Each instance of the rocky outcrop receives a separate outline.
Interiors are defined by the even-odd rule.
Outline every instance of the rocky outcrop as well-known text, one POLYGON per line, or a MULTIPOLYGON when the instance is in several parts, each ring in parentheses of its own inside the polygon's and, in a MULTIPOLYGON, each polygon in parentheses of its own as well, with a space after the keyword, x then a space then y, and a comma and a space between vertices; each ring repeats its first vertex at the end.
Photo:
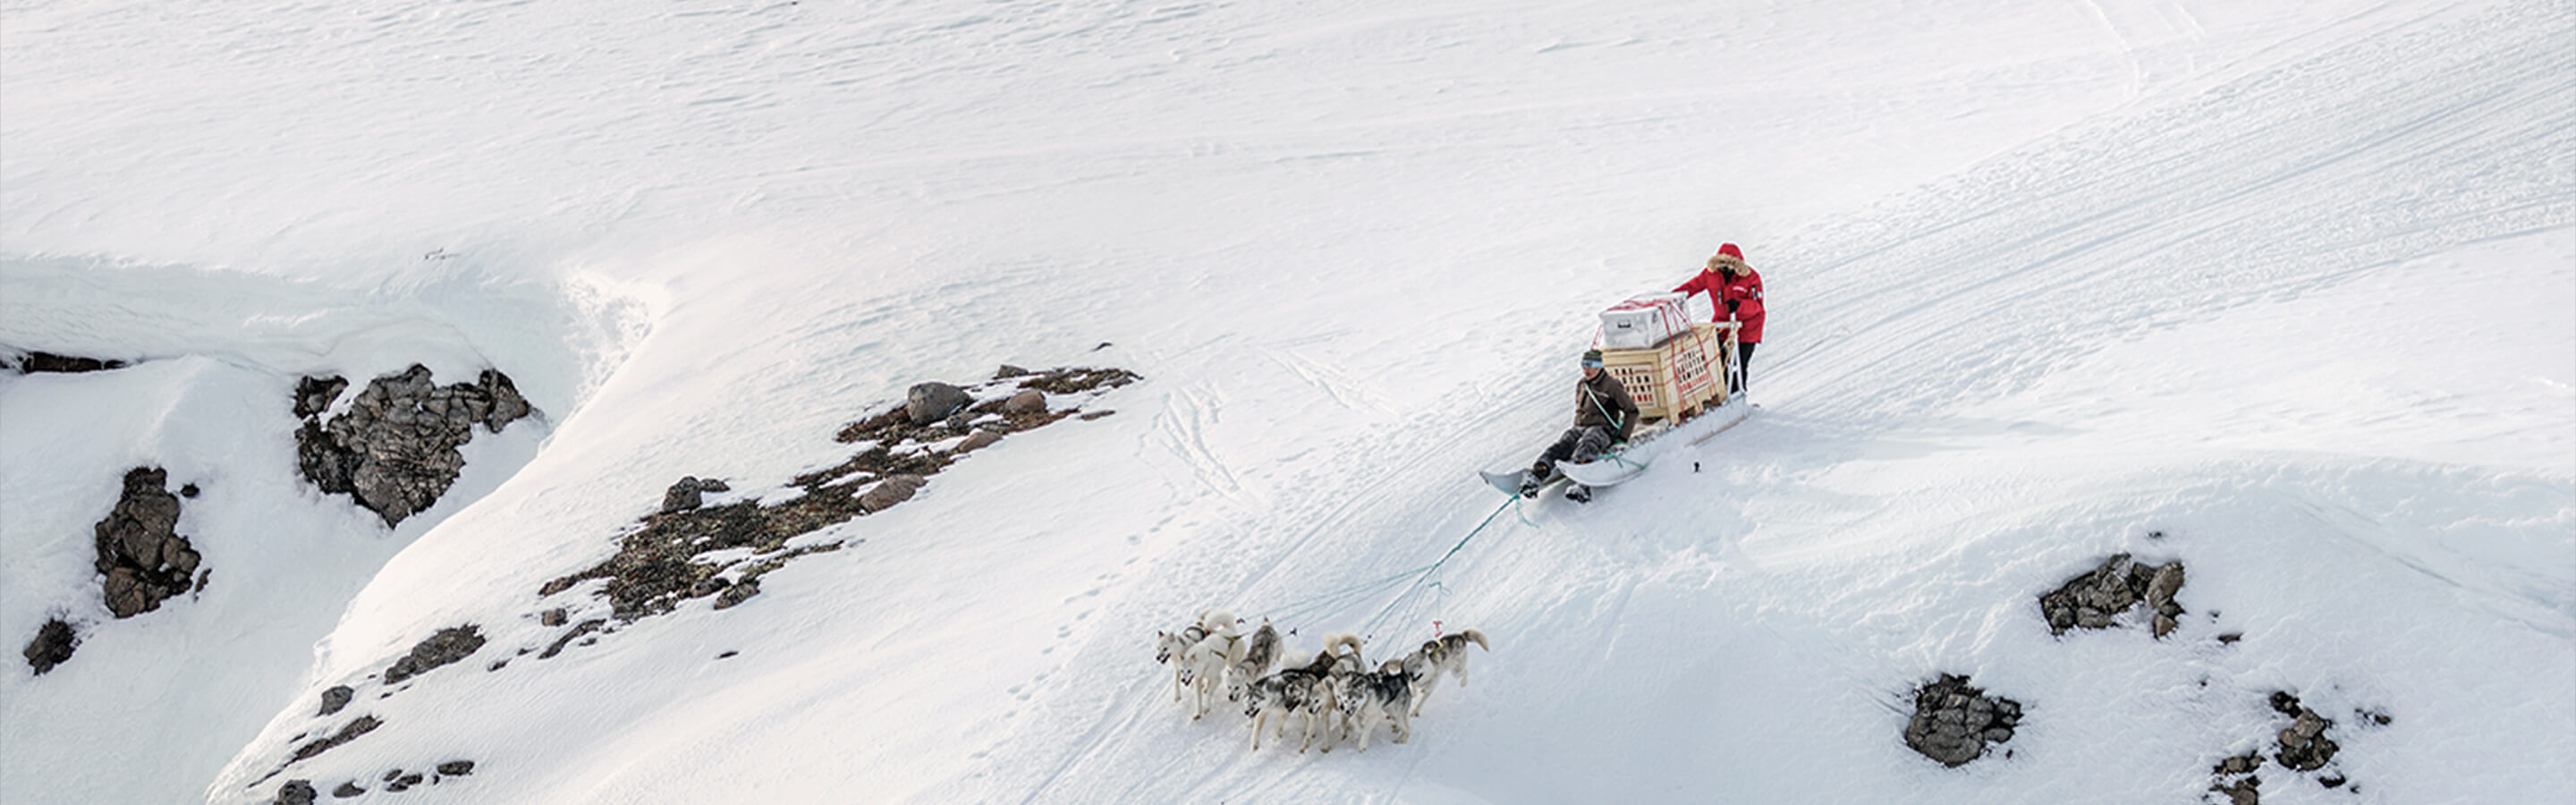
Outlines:
POLYGON ((2331 761, 2341 747, 2323 734, 2335 724, 2302 705, 2298 697, 2285 691, 2272 693, 2269 701, 2275 711, 2291 718, 2293 722, 2275 735, 2277 750, 2272 758, 2284 767, 2297 771, 2317 771, 2331 761))
POLYGON ((33 640, 23 649, 23 654, 36 675, 41 676, 70 658, 78 644, 77 632, 71 624, 57 617, 50 619, 41 627, 33 640))
MULTIPOLYGON (((708 506, 700 493, 725 489, 722 483, 686 476, 666 489, 661 506, 621 539, 617 553, 599 565, 551 580, 539 589, 540 596, 556 595, 588 580, 606 579, 599 592, 610 600, 612 618, 624 621, 670 612, 688 599, 713 598, 713 609, 727 609, 760 594, 760 577, 797 557, 841 549, 843 542, 788 547, 793 538, 912 500, 934 476, 966 453, 990 446, 1009 434, 1037 428, 1078 414, 1079 405, 1050 410, 1046 395, 1077 395, 1119 387, 1139 378, 1126 370, 1081 368, 1034 373, 1007 366, 994 379, 971 389, 931 381, 908 388, 905 401, 840 429, 835 439, 869 446, 842 463, 802 475, 788 482, 801 494, 772 505, 753 499, 708 506), (701 559, 704 555, 750 547, 752 556, 720 562, 701 559)), ((538 656, 552 657, 577 638, 597 630, 615 631, 602 620, 588 619, 572 625, 538 656)), ((568 618, 549 609, 537 614, 544 626, 561 626, 568 618)))
POLYGON ((391 685, 420 674, 458 661, 480 649, 486 642, 477 625, 468 625, 443 629, 419 643, 405 656, 396 660, 383 674, 385 684, 391 685))
POLYGON ((157 609, 162 601, 191 589, 191 578, 200 572, 201 557, 186 538, 174 533, 181 510, 180 498, 166 490, 166 472, 157 468, 135 468, 124 477, 122 495, 110 514, 95 526, 95 568, 102 577, 102 594, 108 609, 119 619, 157 609))
POLYGON ((347 706, 354 698, 354 690, 350 686, 338 685, 325 690, 322 695, 320 708, 317 713, 317 717, 325 717, 335 714, 347 706))
POLYGON ((2150 610, 2153 635, 2162 639, 2178 625, 2177 618, 2185 611, 2173 598, 2184 583, 2183 565, 2178 561, 2157 565, 2134 563, 2128 553, 2111 556, 2094 570, 2071 579, 2056 590, 2039 596, 2039 605, 2053 634, 2061 635, 2072 629, 2099 629, 2114 626, 2116 616, 2142 603, 2150 610))
POLYGON ((40 373, 80 373, 111 370, 127 367, 128 363, 121 360, 68 356, 39 351, 20 353, 12 351, 0 351, 0 371, 10 371, 27 374, 40 373))
POLYGON ((318 793, 309 780, 296 779, 286 782, 272 801, 272 805, 312 805, 316 800, 318 793))
POLYGON ((2021 706, 2016 701, 1987 695, 1984 691, 1969 685, 1966 677, 1944 674, 1916 689, 1915 711, 1903 733, 1906 746, 1951 768, 1963 765, 1981 756, 1991 742, 1997 744, 2011 740, 2021 715, 2021 706))
POLYGON ((336 733, 328 737, 316 739, 300 746, 294 750, 289 763, 305 760, 347 743, 382 726, 382 721, 371 715, 362 715, 345 725, 336 733))
POLYGON ((950 384, 934 381, 914 385, 907 392, 906 413, 913 425, 925 425, 942 420, 974 401, 965 390, 950 384))
POLYGON ((707 492, 721 492, 730 491, 730 486, 720 480, 685 476, 666 490, 660 513, 669 514, 696 509, 703 505, 703 494, 707 492))
POLYGON ((297 432, 299 463, 304 475, 326 493, 349 494, 392 526, 433 504, 455 481, 465 462, 458 448, 470 441, 475 424, 497 433, 534 411, 504 373, 486 369, 475 382, 436 386, 427 367, 416 364, 402 374, 377 378, 356 396, 338 418, 323 419, 347 384, 342 378, 305 378, 297 389, 293 409, 304 422, 297 432))

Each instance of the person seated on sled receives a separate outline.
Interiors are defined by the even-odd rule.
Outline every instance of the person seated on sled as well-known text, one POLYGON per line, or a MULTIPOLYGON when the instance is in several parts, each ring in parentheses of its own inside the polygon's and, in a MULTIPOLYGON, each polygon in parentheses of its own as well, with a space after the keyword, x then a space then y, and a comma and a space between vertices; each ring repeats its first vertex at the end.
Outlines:
POLYGON ((1639 420, 1639 409, 1622 384, 1606 370, 1602 350, 1591 349, 1581 356, 1582 379, 1578 382, 1574 425, 1540 455, 1522 484, 1522 494, 1529 497, 1554 471, 1554 461, 1569 459, 1577 463, 1594 460, 1617 444, 1626 442, 1639 420))

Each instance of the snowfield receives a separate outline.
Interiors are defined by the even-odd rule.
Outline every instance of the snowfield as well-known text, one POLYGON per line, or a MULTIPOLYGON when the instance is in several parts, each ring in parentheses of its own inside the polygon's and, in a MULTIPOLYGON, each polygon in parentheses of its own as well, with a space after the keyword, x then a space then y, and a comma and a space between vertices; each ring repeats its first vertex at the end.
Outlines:
POLYGON ((398 2, 367 6, 0 1, 0 349, 127 361, 110 372, 0 374, 0 635, 24 645, 57 618, 81 637, 59 668, 0 673, 0 803, 272 803, 302 779, 328 802, 2225 802, 2223 759, 2276 750, 2275 691, 2334 721, 2326 769, 2256 771, 2264 804, 2576 801, 2576 404, 2576 8, 2563 0, 1842 4, 1194 2, 398 2), (974 385, 1003 365, 1123 367, 1141 382, 1050 401, 1090 411, 964 455, 903 504, 810 532, 740 605, 617 620, 597 580, 548 585, 604 562, 683 475, 729 482, 707 506, 811 494, 790 480, 853 456, 834 436, 929 379, 974 385), (1595 311, 1684 281, 1722 241, 1742 244, 1773 310, 1745 423, 1581 504, 1501 499, 1473 471, 1521 466, 1558 432, 1595 311), (1152 642, 1211 606, 1279 625, 1295 658, 1342 630, 1366 635, 1370 663, 1468 626, 1493 640, 1427 700, 1408 743, 1253 751, 1239 704, 1193 722, 1152 642), (471 443, 456 487, 397 528, 299 476, 294 398, 301 377, 377 378, 421 363, 448 384, 503 370, 539 413, 471 443), (131 468, 198 486, 177 523, 212 572, 205 587, 123 620, 103 604, 93 536, 131 468), (2036 599, 2115 554, 2187 565, 2177 628, 2159 640, 2135 611, 2116 628, 2052 634, 2036 599), (2015 735, 1951 769, 1903 742, 1916 687, 1948 673, 2023 706, 2015 735), (386 685, 385 671, 441 630, 471 625, 485 642, 456 662, 386 685))

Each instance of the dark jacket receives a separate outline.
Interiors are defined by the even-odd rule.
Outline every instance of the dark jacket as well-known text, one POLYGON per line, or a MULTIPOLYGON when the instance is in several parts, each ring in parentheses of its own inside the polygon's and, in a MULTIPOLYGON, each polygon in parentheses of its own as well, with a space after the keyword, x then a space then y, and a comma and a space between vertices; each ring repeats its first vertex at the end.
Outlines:
POLYGON ((1592 377, 1578 382, 1575 418, 1575 427, 1598 426, 1610 428, 1621 442, 1627 439, 1639 421, 1639 409, 1622 384, 1605 369, 1592 377))

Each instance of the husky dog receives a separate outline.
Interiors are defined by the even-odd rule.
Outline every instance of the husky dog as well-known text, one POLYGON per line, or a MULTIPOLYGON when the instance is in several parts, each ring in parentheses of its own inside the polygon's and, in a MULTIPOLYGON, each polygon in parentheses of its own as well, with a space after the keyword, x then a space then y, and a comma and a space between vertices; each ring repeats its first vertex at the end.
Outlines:
POLYGON ((1174 664, 1174 701, 1181 701, 1190 681, 1190 667, 1188 663, 1172 663, 1173 658, 1181 656, 1207 636, 1207 632, 1197 624, 1192 624, 1177 632, 1156 631, 1157 659, 1158 664, 1174 664))
POLYGON ((1342 704, 1354 724, 1351 729, 1358 737, 1358 751, 1364 751, 1380 723, 1392 725, 1397 743, 1408 742, 1410 737, 1410 708, 1412 703, 1413 675, 1404 670, 1402 660, 1388 660, 1377 673, 1344 674, 1346 695, 1351 698, 1342 704))
POLYGON ((1325 674, 1302 667, 1288 669, 1263 677, 1249 687, 1246 715, 1252 718, 1252 748, 1258 751, 1263 733, 1268 732, 1284 740, 1291 718, 1301 721, 1301 752, 1311 744, 1320 728, 1319 711, 1329 699, 1329 679, 1325 674))
POLYGON ((1241 656, 1230 666, 1227 693, 1229 701, 1240 701, 1252 683, 1268 673, 1271 666, 1277 662, 1280 652, 1281 638, 1276 630, 1265 617, 1259 628, 1243 642, 1241 656))
POLYGON ((1454 634, 1442 636, 1426 642, 1403 662, 1415 679, 1411 706, 1413 715, 1418 715, 1422 704, 1442 676, 1454 676, 1462 688, 1466 683, 1466 645, 1471 642, 1488 651, 1492 649, 1480 630, 1469 628, 1454 634))

